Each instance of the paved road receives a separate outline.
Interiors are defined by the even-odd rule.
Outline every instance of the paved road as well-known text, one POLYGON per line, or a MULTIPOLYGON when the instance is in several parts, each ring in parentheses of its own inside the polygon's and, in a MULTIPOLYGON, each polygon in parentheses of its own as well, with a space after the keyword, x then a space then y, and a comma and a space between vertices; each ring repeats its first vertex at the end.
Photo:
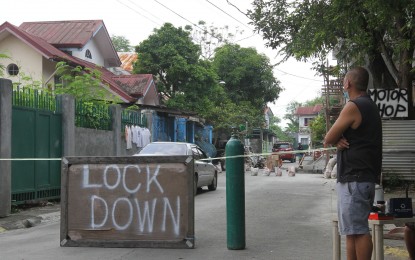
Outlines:
POLYGON ((331 219, 335 211, 335 194, 332 190, 335 181, 323 179, 321 174, 298 174, 294 177, 288 177, 285 171, 282 177, 276 177, 273 173, 269 176, 251 176, 249 172, 245 174, 246 192, 246 240, 247 248, 243 250, 228 250, 226 236, 226 178, 225 173, 221 173, 218 180, 218 189, 212 192, 202 191, 196 196, 195 205, 195 227, 196 249, 159 249, 137 248, 89 248, 59 247, 60 226, 58 221, 40 225, 32 228, 9 231, 0 234, 0 259, 143 259, 285 259, 316 259, 323 260, 332 258, 331 239, 331 219))

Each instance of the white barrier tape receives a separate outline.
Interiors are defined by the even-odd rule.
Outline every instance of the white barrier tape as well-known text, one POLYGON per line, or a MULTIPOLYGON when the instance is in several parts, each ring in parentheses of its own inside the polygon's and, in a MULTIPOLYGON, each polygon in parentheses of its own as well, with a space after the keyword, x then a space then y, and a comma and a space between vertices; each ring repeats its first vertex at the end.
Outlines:
MULTIPOLYGON (((336 150, 336 147, 333 147, 329 148, 324 148, 305 150, 283 151, 278 152, 264 153, 248 154, 223 157, 219 157, 204 159, 200 159, 203 160, 211 160, 220 159, 233 158, 263 156, 275 155, 288 154, 309 153, 312 153, 318 151, 327 151, 336 150)), ((58 161, 62 160, 62 158, 0 158, 0 161, 58 161)))
POLYGON ((257 153, 240 155, 220 157, 211 158, 205 159, 200 159, 203 160, 213 160, 218 159, 235 158, 246 157, 265 156, 274 155, 291 154, 295 154, 312 153, 318 151, 328 151, 335 150, 338 148, 334 147, 329 147, 331 148, 324 148, 305 150, 301 150, 285 151, 266 153, 257 153))
POLYGON ((59 161, 63 159, 59 158, 0 158, 0 161, 41 161, 39 160, 44 161, 59 161))

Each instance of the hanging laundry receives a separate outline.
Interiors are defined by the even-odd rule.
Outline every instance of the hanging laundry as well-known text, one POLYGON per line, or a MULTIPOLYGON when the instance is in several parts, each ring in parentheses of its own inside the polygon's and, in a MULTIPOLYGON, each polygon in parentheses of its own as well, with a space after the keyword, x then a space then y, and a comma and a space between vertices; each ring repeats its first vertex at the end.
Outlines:
POLYGON ((126 144, 126 148, 127 150, 132 148, 132 136, 131 129, 130 127, 126 125, 125 128, 125 132, 126 144))

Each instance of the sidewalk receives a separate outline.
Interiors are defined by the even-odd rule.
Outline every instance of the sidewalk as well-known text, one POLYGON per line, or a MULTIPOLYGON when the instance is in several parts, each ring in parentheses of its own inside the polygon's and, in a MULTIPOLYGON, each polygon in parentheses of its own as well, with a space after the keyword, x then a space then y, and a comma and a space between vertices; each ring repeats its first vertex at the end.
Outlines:
POLYGON ((10 230, 16 229, 27 228, 33 227, 40 224, 52 221, 60 221, 60 202, 51 203, 53 202, 49 202, 44 205, 38 204, 25 209, 26 208, 21 208, 6 217, 0 218, 0 233, 10 230))

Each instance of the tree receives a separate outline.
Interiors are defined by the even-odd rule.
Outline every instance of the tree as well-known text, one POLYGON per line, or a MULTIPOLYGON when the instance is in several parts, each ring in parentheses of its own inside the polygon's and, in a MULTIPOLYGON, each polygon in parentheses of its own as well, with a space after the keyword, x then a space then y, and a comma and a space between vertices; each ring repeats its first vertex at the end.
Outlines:
POLYGON ((284 116, 284 120, 285 119, 289 121, 285 130, 286 132, 291 133, 298 133, 299 131, 299 121, 298 116, 295 115, 296 109, 302 105, 302 104, 296 101, 291 101, 288 105, 286 109, 286 113, 287 112, 284 116))
POLYGON ((131 45, 129 40, 123 36, 119 36, 113 35, 111 36, 111 40, 116 51, 119 52, 131 52, 133 49, 131 45))
POLYGON ((140 43, 135 49, 138 54, 138 59, 134 65, 134 73, 150 73, 156 76, 157 80, 156 84, 159 91, 168 98, 172 98, 177 94, 183 93, 185 89, 189 89, 189 85, 194 84, 193 76, 196 69, 191 67, 198 65, 200 53, 200 47, 192 42, 189 32, 180 27, 176 29, 171 23, 166 23, 159 29, 154 29, 154 33, 147 39, 140 43))
MULTIPOLYGON (((373 77, 374 86, 384 88, 406 88, 409 93, 409 100, 412 100, 412 82, 414 75, 413 58, 415 46, 415 2, 410 0, 388 1, 367 0, 299 1, 258 0, 253 2, 253 9, 248 11, 248 15, 251 19, 257 30, 261 32, 268 45, 274 49, 279 49, 285 54, 285 58, 294 57, 299 60, 307 60, 311 58, 326 60, 328 54, 334 49, 338 62, 344 66, 351 64, 362 65, 366 64, 373 77)), ((414 110, 410 109, 411 119, 414 110)))
POLYGON ((278 125, 281 121, 281 119, 277 117, 274 116, 270 118, 270 130, 277 136, 278 140, 283 141, 291 141, 292 138, 278 125))
POLYGON ((268 102, 274 102, 279 96, 281 89, 279 82, 273 75, 272 66, 268 58, 264 55, 259 53, 253 48, 242 48, 236 44, 227 44, 217 49, 213 60, 213 64, 220 79, 225 82, 225 88, 230 99, 237 104, 242 101, 249 101, 253 107, 264 108, 268 102))
MULTIPOLYGON (((0 65, 0 76, 3 76, 4 75, 4 71, 5 67, 1 62, 0 65)), ((0 53, 0 59, 8 59, 9 57, 5 54, 0 53)))
POLYGON ((59 78, 61 83, 55 85, 55 89, 49 90, 57 94, 69 94, 78 100, 89 101, 104 102, 102 103, 111 102, 116 102, 120 100, 113 94, 106 90, 102 82, 102 74, 99 70, 95 69, 88 68, 84 68, 80 66, 73 67, 69 65, 65 62, 58 62, 56 65, 56 74, 59 78))
POLYGON ((304 102, 304 106, 311 106, 320 105, 324 103, 324 99, 321 95, 320 97, 317 97, 311 100, 308 100, 304 102))
POLYGON ((309 126, 311 131, 311 140, 313 144, 322 144, 322 140, 323 140, 326 133, 326 120, 324 114, 320 114, 311 121, 309 126))
POLYGON ((206 60, 211 60, 217 48, 222 46, 228 43, 232 43, 235 36, 243 33, 243 30, 235 29, 235 33, 229 33, 229 26, 218 27, 211 25, 207 26, 205 21, 199 21, 197 27, 195 28, 189 25, 185 27, 187 30, 191 31, 191 36, 194 42, 200 46, 201 52, 201 57, 206 60))
POLYGON ((272 68, 268 59, 251 48, 242 48, 237 45, 226 44, 216 51, 213 60, 202 59, 200 45, 193 42, 190 33, 190 29, 175 28, 172 24, 166 23, 160 29, 155 29, 153 34, 137 46, 138 60, 134 65, 134 73, 151 73, 157 77, 156 86, 165 98, 165 103, 168 107, 195 112, 202 117, 206 119, 206 123, 214 125, 216 131, 220 131, 229 134, 232 126, 236 127, 247 122, 252 127, 264 127, 264 115, 263 110, 266 104, 275 100, 280 92, 279 82, 273 77, 272 68), (227 67, 232 60, 235 66, 227 67), (220 81, 226 82, 223 86, 220 81))

